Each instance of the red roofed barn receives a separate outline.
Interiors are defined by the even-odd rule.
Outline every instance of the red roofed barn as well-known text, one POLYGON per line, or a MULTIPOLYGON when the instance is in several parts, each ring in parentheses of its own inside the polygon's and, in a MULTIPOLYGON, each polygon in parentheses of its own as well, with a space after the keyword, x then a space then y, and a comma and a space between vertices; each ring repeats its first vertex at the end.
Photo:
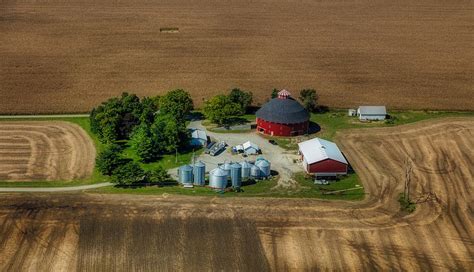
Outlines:
POLYGON ((283 90, 278 93, 278 97, 271 100, 260 108, 256 113, 257 130, 258 132, 274 136, 292 136, 301 135, 307 133, 309 125, 309 118, 310 116, 308 112, 302 105, 292 98, 289 92, 285 90, 283 90))

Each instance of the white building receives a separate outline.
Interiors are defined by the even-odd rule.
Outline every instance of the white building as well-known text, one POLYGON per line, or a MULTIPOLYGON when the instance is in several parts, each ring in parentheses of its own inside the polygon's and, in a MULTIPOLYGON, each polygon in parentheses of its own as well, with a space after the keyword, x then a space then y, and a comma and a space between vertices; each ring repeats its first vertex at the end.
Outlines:
POLYGON ((193 146, 206 146, 208 140, 206 132, 202 130, 196 129, 194 129, 191 134, 191 139, 190 144, 193 146))
POLYGON ((386 118, 387 113, 386 108, 385 106, 360 106, 357 111, 357 115, 358 115, 360 120, 362 121, 371 120, 385 120, 386 118))
POLYGON ((245 154, 250 155, 258 154, 260 150, 258 146, 258 145, 255 144, 249 141, 246 142, 242 144, 243 150, 245 154))

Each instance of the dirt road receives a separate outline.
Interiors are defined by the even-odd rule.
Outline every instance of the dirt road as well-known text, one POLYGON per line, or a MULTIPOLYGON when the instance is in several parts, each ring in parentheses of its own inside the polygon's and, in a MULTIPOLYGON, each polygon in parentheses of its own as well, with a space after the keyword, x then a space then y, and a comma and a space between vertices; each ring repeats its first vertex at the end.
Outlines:
POLYGON ((474 267, 474 227, 473 223, 474 197, 473 182, 474 118, 460 118, 456 119, 434 120, 392 128, 354 130, 337 136, 337 141, 361 177, 368 196, 363 202, 327 201, 307 199, 292 199, 224 198, 78 194, 2 195, 0 202, 0 270, 14 271, 23 270, 48 271, 54 270, 83 271, 178 270, 283 271, 296 270, 369 271, 401 270, 408 271, 472 271, 474 267), (407 155, 412 159, 414 167, 412 187, 412 198, 420 201, 414 214, 408 215, 399 212, 397 198, 402 189, 403 161, 407 155))
POLYGON ((11 122, 8 121, 0 123, 0 180, 11 181, 59 180, 71 180, 84 178, 90 176, 93 170, 95 161, 95 147, 87 133, 78 125, 66 122, 54 121, 37 122, 35 121, 17 121, 11 122))

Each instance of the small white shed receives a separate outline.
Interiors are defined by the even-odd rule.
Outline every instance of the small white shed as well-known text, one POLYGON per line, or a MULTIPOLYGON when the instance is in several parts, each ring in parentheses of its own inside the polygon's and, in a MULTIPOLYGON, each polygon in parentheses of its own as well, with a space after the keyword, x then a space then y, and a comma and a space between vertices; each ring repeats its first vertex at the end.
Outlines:
POLYGON ((189 143, 193 146, 206 146, 207 144, 207 134, 205 131, 197 129, 193 129, 191 133, 191 143, 189 143))
POLYGON ((242 146, 245 153, 245 154, 250 155, 258 154, 260 150, 258 146, 258 145, 255 144, 249 141, 248 141, 244 143, 243 142, 242 146))
POLYGON ((357 111, 357 115, 358 115, 360 120, 362 121, 373 120, 385 120, 386 118, 387 113, 386 108, 385 106, 360 106, 357 111))

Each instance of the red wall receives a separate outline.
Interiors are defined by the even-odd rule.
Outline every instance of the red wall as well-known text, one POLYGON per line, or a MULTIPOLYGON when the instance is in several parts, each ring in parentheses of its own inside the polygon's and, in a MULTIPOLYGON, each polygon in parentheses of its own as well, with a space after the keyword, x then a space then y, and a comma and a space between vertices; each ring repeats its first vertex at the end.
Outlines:
POLYGON ((263 128, 263 133, 270 135, 279 136, 292 136, 301 135, 306 133, 308 128, 308 122, 306 122, 295 124, 282 124, 265 121, 265 120, 257 118, 257 131, 261 133, 263 128), (297 133, 292 135, 292 132, 297 132, 297 133))
POLYGON ((310 169, 307 169, 309 173, 333 173, 338 172, 336 173, 342 172, 347 173, 347 165, 338 161, 336 161, 331 159, 327 159, 307 166, 310 169))

